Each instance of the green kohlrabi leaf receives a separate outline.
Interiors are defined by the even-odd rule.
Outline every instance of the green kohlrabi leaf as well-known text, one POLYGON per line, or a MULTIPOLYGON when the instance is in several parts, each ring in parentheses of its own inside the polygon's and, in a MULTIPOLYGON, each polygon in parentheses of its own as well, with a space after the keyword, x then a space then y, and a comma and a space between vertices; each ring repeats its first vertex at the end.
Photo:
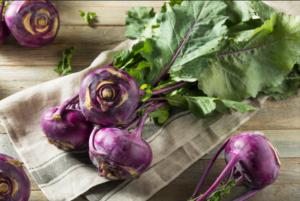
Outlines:
POLYGON ((270 7, 266 4, 259 0, 255 1, 245 1, 251 9, 255 12, 257 16, 259 16, 262 21, 265 21, 271 19, 271 16, 277 13, 274 9, 270 7))
POLYGON ((168 119, 169 115, 169 105, 165 105, 165 106, 159 108, 149 113, 149 117, 158 118, 158 122, 161 123, 163 123, 168 119))
POLYGON ((300 16, 296 17, 280 13, 271 17, 271 20, 266 21, 262 27, 256 29, 249 41, 229 44, 226 49, 222 50, 215 59, 210 59, 207 66, 204 67, 198 77, 198 87, 204 91, 209 97, 219 97, 223 99, 239 101, 249 97, 256 97, 257 93, 271 87, 275 87, 281 84, 287 75, 292 69, 299 57, 300 51, 300 16))
POLYGON ((161 10, 155 14, 153 11, 153 8, 138 7, 134 7, 130 9, 127 13, 126 22, 126 26, 127 24, 125 35, 127 38, 145 40, 146 38, 150 38, 154 35, 159 35, 160 31, 160 25, 161 19, 163 14, 170 10, 173 6, 182 4, 182 0, 172 0, 164 3, 161 10))
POLYGON ((241 22, 229 28, 229 37, 233 39, 237 42, 241 41, 245 41, 249 39, 251 36, 254 30, 259 27, 262 26, 263 22, 259 19, 250 19, 250 20, 245 22, 241 22))
POLYGON ((126 22, 127 28, 125 34, 126 37, 132 39, 144 39, 153 35, 153 27, 151 27, 156 25, 156 21, 155 14, 153 10, 153 8, 137 7, 132 7, 127 13, 126 22))
POLYGON ((112 57, 113 60, 115 60, 113 65, 117 68, 122 69, 127 68, 125 67, 129 66, 134 63, 137 59, 141 57, 140 53, 143 49, 144 43, 142 40, 134 45, 133 46, 131 51, 127 50, 119 52, 112 57))
POLYGON ((147 78, 147 83, 152 84, 155 82, 159 83, 159 76, 169 68, 174 69, 179 69, 184 68, 187 63, 189 63, 189 70, 199 72, 198 63, 193 63, 192 61, 200 57, 213 57, 216 55, 220 45, 221 45, 220 41, 227 32, 227 28, 224 24, 227 18, 226 8, 227 6, 223 1, 183 1, 180 6, 176 5, 167 12, 163 14, 161 23, 160 24, 160 36, 154 36, 150 39, 146 39, 142 55, 150 63, 151 70, 147 78))
POLYGON ((171 106, 184 109, 189 109, 189 107, 188 103, 186 99, 186 98, 182 95, 186 93, 186 90, 177 89, 172 91, 167 94, 166 94, 165 98, 171 106))
POLYGON ((128 73, 133 77, 134 77, 134 78, 137 82, 139 87, 141 87, 144 83, 145 85, 145 80, 143 78, 141 74, 138 70, 132 69, 127 70, 128 73))
POLYGON ((205 97, 199 97, 185 96, 189 104, 189 107, 192 113, 196 116, 200 118, 205 118, 211 116, 215 110, 225 114, 226 113, 231 109, 232 109, 240 113, 244 113, 248 111, 254 111, 256 108, 253 107, 244 103, 227 100, 223 100, 219 98, 205 97))
POLYGON ((140 88, 140 89, 145 90, 145 95, 139 99, 142 101, 145 101, 149 99, 149 97, 150 99, 152 95, 151 86, 152 85, 143 84, 140 88))
POLYGON ((297 62, 297 64, 300 64, 300 56, 297 62))
POLYGON ((172 86, 178 83, 179 82, 173 81, 168 81, 166 82, 160 82, 157 87, 153 88, 152 91, 161 89, 167 87, 172 86))
POLYGON ((96 13, 94 12, 84 12, 80 10, 79 11, 80 15, 83 19, 85 23, 85 24, 89 25, 90 21, 96 17, 96 13))
POLYGON ((68 48, 62 51, 63 59, 57 63, 57 68, 52 69, 55 70, 53 71, 59 73, 61 76, 70 74, 71 68, 70 62, 73 54, 75 50, 75 46, 68 48))
POLYGON ((300 85, 300 72, 298 68, 300 65, 296 64, 293 69, 293 70, 285 79, 279 86, 269 88, 263 92, 260 92, 259 96, 262 95, 269 95, 273 96, 276 100, 279 100, 297 94, 297 90, 299 89, 300 85))
POLYGON ((263 92, 264 95, 270 95, 274 97, 277 100, 283 99, 293 95, 297 94, 297 91, 300 85, 300 77, 295 77, 293 78, 287 78, 287 79, 283 81, 283 83, 276 87, 273 87, 268 89, 263 92))
POLYGON ((241 22, 245 22, 250 20, 254 14, 255 14, 253 10, 251 10, 249 6, 246 2, 247 1, 225 1, 223 2, 227 4, 227 13, 229 17, 228 21, 230 21, 230 24, 234 25, 239 23, 241 22))

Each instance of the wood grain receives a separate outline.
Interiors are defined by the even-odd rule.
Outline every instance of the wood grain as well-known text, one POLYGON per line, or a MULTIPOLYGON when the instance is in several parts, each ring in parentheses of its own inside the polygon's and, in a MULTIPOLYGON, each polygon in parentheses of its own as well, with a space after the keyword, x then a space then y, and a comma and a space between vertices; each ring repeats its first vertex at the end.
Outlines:
MULTIPOLYGON (((1 66, 56 66, 58 61, 62 59, 62 51, 67 48, 71 47, 73 45, 48 45, 43 47, 37 48, 33 48, 16 45, 2 45, 0 50, 0 54, 1 66)), ((114 45, 77 45, 71 61, 71 66, 85 66, 85 67, 89 66, 94 59, 103 51, 112 49, 116 46, 114 45)))
MULTIPOLYGON (((125 34, 126 26, 61 26, 57 36, 50 44, 53 45, 68 45, 72 46, 83 45, 96 45, 100 46, 105 45, 115 45, 125 40, 126 40, 125 34)), ((4 41, 4 45, 11 45, 18 44, 16 40, 11 34, 8 39, 4 41)), ((16 45, 15 48, 19 48, 16 45)), ((39 48, 33 48, 36 49, 41 49, 39 48)))
POLYGON ((125 21, 126 13, 131 7, 139 6, 150 7, 154 7, 155 11, 159 10, 163 3, 163 1, 133 1, 129 2, 117 1, 106 2, 96 1, 69 1, 63 2, 63 1, 55 2, 57 10, 60 14, 61 25, 77 25, 86 26, 84 22, 79 14, 78 10, 81 10, 85 12, 96 12, 96 20, 89 23, 94 26, 111 25, 125 25, 125 21))

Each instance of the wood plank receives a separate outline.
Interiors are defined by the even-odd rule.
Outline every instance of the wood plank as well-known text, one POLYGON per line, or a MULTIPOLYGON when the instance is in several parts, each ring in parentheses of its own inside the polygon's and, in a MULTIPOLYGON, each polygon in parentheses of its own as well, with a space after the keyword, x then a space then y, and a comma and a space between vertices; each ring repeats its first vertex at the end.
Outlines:
POLYGON ((57 7, 61 6, 74 7, 79 7, 77 8, 84 7, 99 7, 118 8, 129 8, 137 6, 152 7, 161 7, 165 1, 71 1, 68 0, 64 1, 54 1, 54 3, 56 6, 57 7))
MULTIPOLYGON (((58 61, 62 60, 62 56, 61 52, 65 49, 71 47, 71 45, 48 45, 43 47, 37 48, 33 48, 16 45, 2 45, 0 49, 0 56, 1 66, 56 66, 58 61)), ((113 49, 116 45, 77 45, 71 61, 71 66, 82 66, 86 67, 90 65, 93 60, 103 51, 113 49)))
MULTIPOLYGON (((0 66, 0 100, 20 91, 24 90, 42 83, 51 80, 61 77, 57 73, 52 70, 57 66, 24 66, 26 67, 20 66, 12 67, 4 66, 0 66)), ((86 68, 86 66, 72 66, 72 73, 78 72, 86 68)), ((0 133, 3 131, 0 126, 0 133)))
POLYGON ((91 26, 104 25, 125 25, 126 10, 127 12, 131 8, 137 6, 154 7, 156 13, 161 7, 164 1, 152 1, 148 2, 144 1, 113 1, 109 2, 93 1, 82 1, 84 2, 76 1, 56 1, 55 4, 60 16, 61 25, 78 25, 87 26, 80 15, 78 10, 81 10, 85 12, 96 12, 96 19, 91 22, 91 26))
POLYGON ((263 109, 261 110, 254 116, 248 121, 240 127, 240 130, 268 130, 285 129, 283 130, 291 129, 295 129, 299 130, 300 128, 300 108, 287 108, 263 109))
MULTIPOLYGON (((278 151, 281 159, 282 158, 289 157, 289 158, 294 157, 300 157, 300 145, 299 147, 300 141, 300 130, 263 130, 263 132, 270 140, 274 146, 278 151)), ((202 159, 211 159, 214 154, 221 145, 223 143, 221 143, 213 149, 209 154, 205 155, 202 159)), ((236 135, 243 132, 248 133, 246 132, 250 133, 258 130, 237 130, 230 136, 236 135)), ((224 152, 223 152, 218 156, 219 160, 220 158, 224 158, 224 152)))
MULTIPOLYGON (((300 185, 273 185, 269 186, 262 190, 258 193, 247 200, 248 201, 284 201, 282 200, 290 201, 294 201, 299 200, 300 192, 300 185)), ((155 201, 159 200, 168 201, 177 201, 188 200, 192 194, 195 189, 195 186, 171 187, 167 186, 158 192, 147 201, 155 201)), ((232 190, 229 195, 224 195, 223 201, 231 201, 237 198, 247 192, 248 188, 244 186, 237 186, 232 188, 232 190)), ((201 193, 205 192, 210 186, 203 186, 203 189, 199 192, 201 193)))
MULTIPOLYGON (((88 26, 61 26, 57 37, 49 44, 54 45, 68 45, 72 46, 83 45, 114 45, 118 44, 126 39, 125 34, 126 26, 92 26, 94 27, 88 26)), ((11 34, 6 41, 5 39, 4 45, 10 45, 17 44, 17 42, 11 34)), ((15 48, 19 48, 16 45, 15 48)))
POLYGON ((300 91, 299 89, 297 94, 281 100, 276 100, 272 97, 271 97, 267 100, 263 106, 263 108, 267 109, 271 109, 288 108, 300 108, 300 91))

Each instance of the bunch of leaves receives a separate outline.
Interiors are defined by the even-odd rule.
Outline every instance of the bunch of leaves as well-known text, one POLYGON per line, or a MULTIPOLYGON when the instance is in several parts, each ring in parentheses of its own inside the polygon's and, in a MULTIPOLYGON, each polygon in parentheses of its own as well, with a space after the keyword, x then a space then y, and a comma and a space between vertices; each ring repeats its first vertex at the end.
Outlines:
POLYGON ((203 118, 210 116, 216 111, 226 114, 230 109, 242 113, 255 110, 254 108, 241 102, 246 98, 256 97, 260 94, 272 95, 282 99, 295 93, 299 86, 298 82, 299 78, 289 76, 295 63, 299 62, 300 48, 300 32, 299 17, 277 13, 267 5, 260 1, 184 1, 176 2, 172 1, 164 4, 161 10, 154 14, 153 9, 139 7, 131 9, 126 19, 127 27, 126 36, 140 40, 131 50, 121 52, 113 57, 115 61, 114 66, 130 73, 137 81, 140 87, 144 86, 148 91, 143 100, 149 99, 151 92, 185 81, 193 83, 193 87, 182 87, 158 96, 168 101, 170 106, 179 107, 185 109, 191 109, 194 115, 203 118), (253 19, 256 15, 259 19, 253 19))
POLYGON ((66 75, 71 74, 71 69, 72 69, 70 64, 72 56, 75 50, 75 46, 68 48, 63 50, 62 52, 63 58, 61 61, 59 61, 56 68, 54 68, 54 72, 56 72, 60 74, 62 76, 66 75))
MULTIPOLYGON (((224 180, 223 180, 219 186, 219 187, 223 187, 224 188, 220 188, 214 191, 209 197, 204 200, 207 201, 221 201, 223 197, 222 198, 223 194, 229 194, 230 192, 230 190, 234 185, 235 187, 235 183, 236 179, 232 179, 228 181, 226 179, 224 180), (227 183, 227 184, 225 187, 224 185, 227 183)), ((190 201, 195 201, 201 197, 203 195, 201 194, 200 196, 195 198, 192 200, 187 200, 190 201)))
POLYGON ((89 25, 90 21, 96 17, 96 13, 94 12, 84 12, 80 10, 79 11, 80 15, 83 19, 85 23, 85 24, 89 25))

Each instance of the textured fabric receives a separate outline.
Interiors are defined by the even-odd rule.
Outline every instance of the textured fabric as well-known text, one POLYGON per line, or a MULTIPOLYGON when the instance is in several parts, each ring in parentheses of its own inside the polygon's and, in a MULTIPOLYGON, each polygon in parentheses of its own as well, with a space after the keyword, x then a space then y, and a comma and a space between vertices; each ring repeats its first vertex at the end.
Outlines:
MULTIPOLYGON (((147 122, 143 130, 143 137, 151 146, 154 158, 150 167, 138 180, 131 180, 109 181, 98 176, 97 170, 91 163, 89 159, 87 149, 65 152, 57 149, 42 136, 40 130, 40 119, 43 112, 50 107, 57 106, 78 92, 81 80, 87 73, 111 62, 111 56, 122 50, 129 49, 136 41, 127 40, 112 50, 101 53, 86 70, 41 84, 8 97, 0 102, 0 122, 5 128, 17 152, 32 176, 45 195, 52 201, 71 200, 83 193, 88 200, 115 201, 133 201, 146 200, 163 187, 169 183, 192 164, 210 151, 218 144, 226 139, 235 130, 261 109, 266 97, 262 97, 257 101, 244 100, 249 104, 257 107, 256 111, 243 114, 234 112, 224 115, 216 114, 206 119, 199 119, 192 115, 190 111, 172 109, 170 119, 162 125, 157 125, 152 122, 147 122)), ((290 14, 299 15, 300 11, 299 2, 269 2, 265 2, 276 9, 276 11, 283 11, 290 14)))

